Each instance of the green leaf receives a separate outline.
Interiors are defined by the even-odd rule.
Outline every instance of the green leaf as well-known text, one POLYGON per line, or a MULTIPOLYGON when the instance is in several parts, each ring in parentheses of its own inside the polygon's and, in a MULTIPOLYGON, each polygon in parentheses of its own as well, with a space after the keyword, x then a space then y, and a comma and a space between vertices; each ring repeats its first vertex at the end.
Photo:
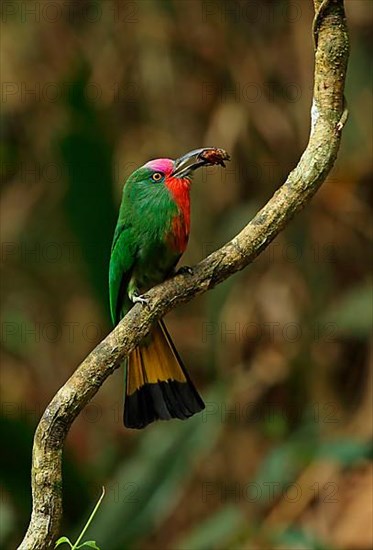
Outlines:
POLYGON ((63 536, 58 539, 55 544, 55 548, 56 548, 61 545, 61 544, 66 543, 72 548, 73 546, 69 539, 67 537, 63 536))
POLYGON ((91 540, 92 541, 86 541, 82 544, 76 547, 77 549, 87 547, 92 548, 95 550, 100 550, 100 549, 97 545, 95 541, 91 540))
MULTIPOLYGON (((73 547, 73 549, 79 548, 90 543, 97 544, 93 541, 89 541, 79 546, 79 544, 94 518, 98 510, 105 495, 105 489, 103 486, 101 495, 94 508, 86 523, 79 536, 73 547)), ((97 546, 94 547, 97 548, 97 546)))
POLYGON ((368 283, 354 288, 344 295, 341 300, 328 310, 320 320, 325 323, 334 323, 338 331, 359 338, 364 338, 370 335, 372 327, 372 311, 371 307, 373 292, 372 284, 368 283))
POLYGON ((288 550, 297 550, 301 548, 309 550, 330 550, 330 547, 325 545, 322 541, 318 540, 315 535, 311 532, 307 532, 301 529, 291 528, 283 532, 274 533, 272 537, 273 542, 276 546, 280 544, 282 548, 286 548, 288 550))
POLYGON ((178 542, 177 547, 181 549, 206 550, 218 547, 225 547, 225 543, 245 524, 245 519, 243 514, 238 507, 228 505, 220 510, 198 525, 184 538, 178 542))
POLYGON ((337 461, 345 466, 352 464, 364 458, 368 458, 371 455, 372 447, 369 443, 356 441, 347 439, 338 440, 329 442, 322 444, 318 452, 318 457, 330 459, 337 461))

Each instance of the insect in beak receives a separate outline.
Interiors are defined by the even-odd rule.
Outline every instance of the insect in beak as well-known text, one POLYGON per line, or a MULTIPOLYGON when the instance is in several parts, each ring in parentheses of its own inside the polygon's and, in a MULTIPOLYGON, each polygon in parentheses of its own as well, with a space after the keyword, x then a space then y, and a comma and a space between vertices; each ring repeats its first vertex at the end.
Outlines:
POLYGON ((230 156, 226 151, 220 148, 210 147, 193 150, 174 161, 174 169, 171 176, 179 178, 188 177, 192 172, 201 167, 219 165, 225 167, 224 161, 230 161, 230 156))

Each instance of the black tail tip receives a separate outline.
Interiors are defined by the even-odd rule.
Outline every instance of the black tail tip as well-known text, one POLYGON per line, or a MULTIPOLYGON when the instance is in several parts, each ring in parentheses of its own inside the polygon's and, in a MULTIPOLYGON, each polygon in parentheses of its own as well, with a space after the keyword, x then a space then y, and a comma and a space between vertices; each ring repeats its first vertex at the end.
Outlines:
POLYGON ((123 418, 124 424, 127 428, 140 429, 157 420, 169 420, 173 418, 185 420, 204 409, 205 407, 204 403, 197 391, 190 381, 185 382, 181 382, 173 380, 169 380, 156 383, 146 384, 125 398, 124 414, 123 418))

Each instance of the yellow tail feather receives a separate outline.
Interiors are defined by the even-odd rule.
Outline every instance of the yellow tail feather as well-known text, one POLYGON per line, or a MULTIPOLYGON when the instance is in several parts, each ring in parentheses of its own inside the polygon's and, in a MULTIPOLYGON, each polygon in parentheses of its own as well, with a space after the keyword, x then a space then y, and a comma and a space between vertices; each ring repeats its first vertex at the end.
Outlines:
POLYGON ((160 381, 174 380, 181 382, 186 382, 186 378, 182 367, 167 338, 166 333, 161 324, 157 323, 156 327, 152 331, 146 342, 134 350, 129 356, 126 393, 129 395, 140 388, 145 384, 154 384, 160 381))
POLYGON ((148 338, 130 354, 127 365, 126 396, 124 415, 124 422, 127 427, 142 428, 156 419, 187 418, 204 408, 203 402, 190 379, 185 369, 163 322, 159 322, 154 328, 148 338))

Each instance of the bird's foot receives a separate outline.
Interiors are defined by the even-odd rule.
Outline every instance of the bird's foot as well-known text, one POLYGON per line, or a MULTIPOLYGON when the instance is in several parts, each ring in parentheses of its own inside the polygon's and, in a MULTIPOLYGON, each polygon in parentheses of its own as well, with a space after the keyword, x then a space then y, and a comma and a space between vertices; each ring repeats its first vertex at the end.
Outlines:
POLYGON ((180 268, 176 270, 175 275, 179 275, 186 274, 193 275, 193 268, 189 266, 181 266, 180 268))
POLYGON ((147 306, 149 305, 149 298, 147 294, 140 295, 135 292, 133 292, 129 297, 131 301, 135 304, 137 303, 141 303, 142 305, 147 306))

